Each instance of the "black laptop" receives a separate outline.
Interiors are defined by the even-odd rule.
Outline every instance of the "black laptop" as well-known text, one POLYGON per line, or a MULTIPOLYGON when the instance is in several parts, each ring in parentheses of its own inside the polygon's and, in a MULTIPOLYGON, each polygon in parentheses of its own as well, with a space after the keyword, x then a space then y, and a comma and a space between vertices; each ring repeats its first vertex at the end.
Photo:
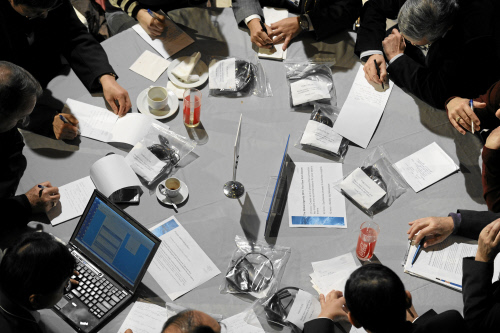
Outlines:
POLYGON ((53 308, 56 313, 79 332, 95 332, 122 309, 132 297, 143 277, 161 242, 158 238, 134 219, 114 204, 100 192, 95 190, 68 244, 70 250, 77 262, 77 266, 79 285, 66 294, 53 308))

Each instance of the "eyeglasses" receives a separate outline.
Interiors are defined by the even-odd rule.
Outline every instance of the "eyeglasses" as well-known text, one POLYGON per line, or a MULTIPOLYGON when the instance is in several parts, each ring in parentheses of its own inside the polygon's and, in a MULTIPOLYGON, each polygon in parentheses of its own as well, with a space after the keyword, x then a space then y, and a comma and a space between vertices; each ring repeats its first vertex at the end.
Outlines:
POLYGON ((239 293, 260 292, 266 289, 271 282, 274 276, 274 269, 272 261, 268 257, 263 254, 255 252, 249 252, 237 259, 235 263, 231 266, 226 274, 226 278, 232 290, 239 293))
POLYGON ((287 321, 286 319, 293 303, 296 295, 300 288, 292 287, 286 287, 279 290, 271 296, 264 306, 265 313, 268 320, 274 323, 281 325, 286 325, 287 321))
POLYGON ((63 0, 57 0, 57 2, 51 7, 47 9, 42 10, 32 15, 25 15, 25 16, 28 20, 32 20, 38 18, 46 16, 50 11, 54 10, 59 7, 63 4, 63 0))

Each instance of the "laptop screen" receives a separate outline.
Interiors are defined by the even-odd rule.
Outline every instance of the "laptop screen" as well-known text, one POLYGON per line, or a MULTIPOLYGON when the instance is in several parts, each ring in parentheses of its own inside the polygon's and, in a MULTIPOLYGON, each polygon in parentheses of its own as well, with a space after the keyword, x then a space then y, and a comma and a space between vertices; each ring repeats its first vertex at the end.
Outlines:
POLYGON ((94 199, 82 220, 81 225, 74 238, 75 242, 99 259, 116 273, 120 277, 132 285, 135 284, 143 267, 148 261, 148 257, 155 246, 155 242, 145 235, 143 231, 139 230, 129 221, 98 197, 93 195, 94 199))

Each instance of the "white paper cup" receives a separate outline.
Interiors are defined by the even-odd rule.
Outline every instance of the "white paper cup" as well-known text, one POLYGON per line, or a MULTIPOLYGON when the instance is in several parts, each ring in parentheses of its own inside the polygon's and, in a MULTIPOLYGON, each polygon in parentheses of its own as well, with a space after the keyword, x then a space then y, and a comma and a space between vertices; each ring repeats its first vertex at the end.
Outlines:
POLYGON ((166 188, 167 194, 170 198, 176 197, 178 194, 180 190, 181 186, 180 180, 176 178, 172 177, 167 179, 166 178, 165 184, 164 184, 166 188))
POLYGON ((147 94, 147 98, 148 104, 151 109, 152 113, 159 115, 165 114, 169 111, 166 107, 168 102, 168 93, 166 88, 157 86, 154 86, 149 89, 147 94))

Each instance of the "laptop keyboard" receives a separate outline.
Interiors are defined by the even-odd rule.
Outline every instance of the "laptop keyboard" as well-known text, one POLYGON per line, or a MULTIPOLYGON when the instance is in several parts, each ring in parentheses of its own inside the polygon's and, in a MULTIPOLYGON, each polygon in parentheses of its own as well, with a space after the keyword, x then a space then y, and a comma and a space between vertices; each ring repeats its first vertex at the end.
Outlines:
POLYGON ((73 279, 78 279, 79 283, 78 287, 74 288, 67 296, 75 297, 79 299, 88 306, 90 312, 99 319, 116 306, 126 295, 121 291, 111 282, 104 277, 100 277, 86 266, 79 262, 76 269, 80 275, 78 276, 72 276, 73 279))

